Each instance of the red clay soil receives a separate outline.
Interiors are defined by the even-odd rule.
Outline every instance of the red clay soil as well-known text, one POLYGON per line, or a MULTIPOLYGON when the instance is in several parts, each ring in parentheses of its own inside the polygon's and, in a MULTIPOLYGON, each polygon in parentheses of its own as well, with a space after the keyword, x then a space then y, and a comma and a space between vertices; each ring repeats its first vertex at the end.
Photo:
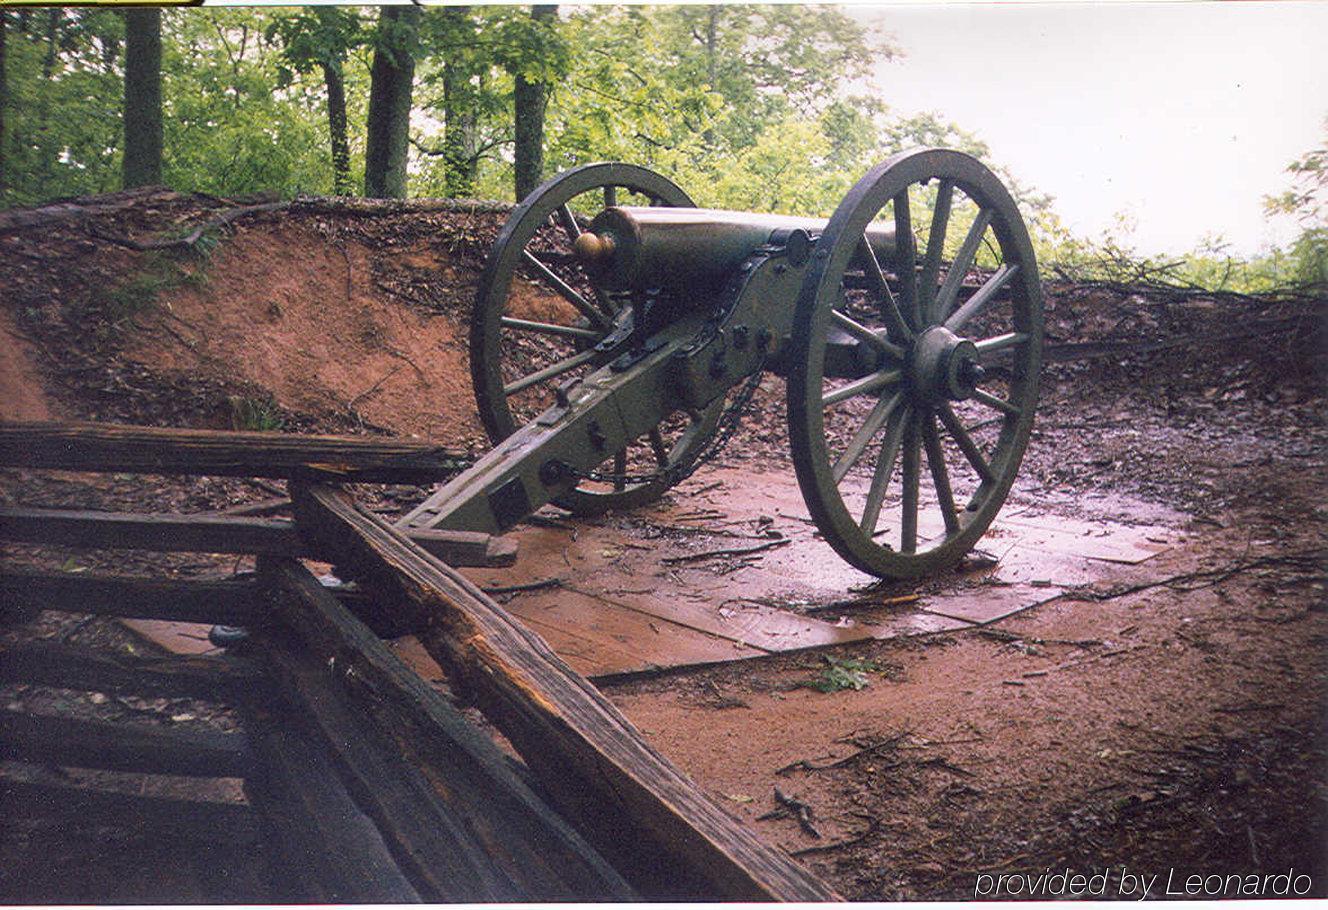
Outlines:
MULTIPOLYGON (((789 849, 851 899, 1068 897, 1072 875, 1083 874, 1088 896, 1137 899, 1142 875, 1152 897, 1281 896, 1277 888, 1328 895, 1328 780, 1324 734, 1328 679, 1325 555, 1328 551, 1328 429, 1324 429, 1323 304, 1176 300, 1056 287, 1048 303, 1051 342, 1142 341, 1219 334, 1247 317, 1288 322, 1279 334, 1116 353, 1049 366, 1036 433, 1017 495, 1075 513, 1112 515, 1121 493, 1156 504, 1187 542, 1150 562, 1147 587, 1078 590, 980 631, 844 646, 830 656, 865 661, 865 687, 825 693, 806 687, 828 667, 823 653, 786 655, 605 684, 606 691, 651 742, 768 843, 789 849)), ((464 327, 478 269, 502 219, 494 214, 347 213, 299 209, 242 220, 205 259, 170 252, 172 284, 126 314, 106 295, 148 269, 150 256, 99 238, 157 236, 208 216, 226 202, 167 194, 115 213, 0 236, 0 398, 4 417, 59 416, 206 427, 268 419, 290 430, 412 433, 460 446, 483 447, 470 394, 464 327)), ((0 841, 0 869, 32 871, 28 884, 0 875, 0 901, 266 901, 250 855, 188 856, 138 835, 122 835, 112 856, 36 828, 0 841)), ((202 511, 273 494, 243 481, 27 475, 0 473, 0 502, 202 511)), ((787 468, 781 383, 769 380, 725 461, 787 468)), ((101 638, 102 625, 62 626, 48 613, 24 634, 101 638)), ((170 574, 227 574, 231 565, 171 556, 170 574)), ((382 509, 406 509, 423 491, 391 487, 375 501, 382 509)), ((51 696, 7 687, 1 695, 22 705, 51 696)), ((109 704, 96 708, 151 716, 152 706, 109 704)), ((907 595, 916 585, 880 585, 882 597, 907 595)), ((98 566, 102 557, 79 555, 77 566, 98 566)), ((160 705, 167 718, 195 711, 160 705)), ((144 556, 116 560, 142 570, 144 556)))

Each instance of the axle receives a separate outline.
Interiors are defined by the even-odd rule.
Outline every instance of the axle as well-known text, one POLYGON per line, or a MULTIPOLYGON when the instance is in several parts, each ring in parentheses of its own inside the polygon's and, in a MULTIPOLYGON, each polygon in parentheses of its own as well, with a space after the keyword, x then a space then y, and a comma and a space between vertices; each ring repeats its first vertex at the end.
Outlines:
MULTIPOLYGON (((655 207, 612 207, 603 210, 574 244, 577 257, 595 281, 610 291, 655 289, 686 290, 689 294, 716 289, 745 258, 766 245, 789 246, 800 243, 809 251, 811 240, 823 231, 827 223, 824 219, 706 209, 655 207)), ((878 259, 884 265, 895 260, 895 236, 893 227, 877 224, 868 227, 867 237, 878 259)))

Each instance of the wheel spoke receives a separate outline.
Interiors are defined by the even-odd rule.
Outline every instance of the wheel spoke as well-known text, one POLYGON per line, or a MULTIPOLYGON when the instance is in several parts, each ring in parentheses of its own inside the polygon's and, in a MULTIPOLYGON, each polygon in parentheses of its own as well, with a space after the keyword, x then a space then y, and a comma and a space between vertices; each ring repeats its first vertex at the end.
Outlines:
POLYGON ((906 188, 893 198, 896 252, 896 271, 900 285, 900 295, 903 300, 903 315, 910 326, 916 331, 921 329, 921 313, 917 292, 916 257, 916 243, 912 231, 908 189, 906 188))
POLYGON ((1022 412, 1021 409, 1010 402, 997 397, 979 389, 973 392, 973 398, 978 401, 986 405, 1009 415, 1018 417, 1022 412))
POLYGON ((929 324, 936 321, 938 316, 934 308, 940 265, 950 214, 954 185, 953 180, 941 180, 939 183, 930 232, 928 236, 926 255, 919 279, 919 293, 920 309, 929 324))
POLYGON ((921 417, 915 410, 905 427, 902 448, 902 482, 901 553, 916 553, 917 543, 920 467, 920 444, 918 428, 921 417))
POLYGON ((864 234, 856 249, 856 257, 864 271, 870 291, 876 295, 889 334, 899 341, 907 342, 912 339, 913 333, 901 313, 894 294, 889 288, 878 260, 864 234))
POLYGON ((1029 339, 1029 334, 1020 332, 1011 332, 978 341, 974 344, 980 355, 998 352, 1005 349, 1016 346, 1025 342, 1029 339))
POLYGON ((615 476, 613 483, 615 491, 621 491, 626 488, 626 483, 622 476, 625 475, 627 467, 627 452, 625 447, 614 454, 613 463, 613 472, 615 476))
POLYGON ((881 335, 867 327, 857 322, 839 310, 831 310, 831 319, 841 328, 849 334, 885 353, 896 360, 902 361, 906 353, 904 349, 894 344, 881 335))
POLYGON ((960 529, 960 525, 947 470, 940 438, 936 428, 934 414, 926 413, 922 420, 922 433, 928 464, 942 513, 947 535, 956 534, 960 529))
POLYGON ((571 241, 575 241, 579 237, 582 232, 569 205, 565 203, 556 211, 561 224, 571 241))
POLYGON ((1019 271, 1019 264, 1003 265, 955 312, 945 322, 945 327, 951 331, 957 332, 962 326, 986 307, 995 296, 1019 271))
POLYGON ((939 291, 933 308, 938 322, 944 321, 948 328, 947 316, 957 297, 958 292, 968 271, 972 264, 984 234, 991 221, 993 213, 990 209, 982 209, 978 214, 948 270, 946 278, 939 291))
POLYGON ((868 492, 860 526, 864 533, 871 535, 875 528, 880 512, 885 493, 897 456, 905 425, 909 421, 911 408, 908 404, 893 413, 888 423, 880 453, 868 492))
POLYGON ((943 403, 938 410, 939 418, 964 455, 984 482, 992 482, 996 479, 986 459, 971 436, 962 424, 949 403, 943 403))
POLYGON ((903 392, 896 392, 891 396, 881 398, 871 413, 852 439, 833 467, 832 472, 835 482, 839 483, 860 457, 882 426, 900 405, 903 399, 903 392))
POLYGON ((669 453, 659 429, 656 428, 649 431, 648 435, 648 439, 658 467, 667 467, 669 460, 669 453))
POLYGON ((590 349, 558 362, 504 386, 503 391, 506 396, 510 396, 539 383, 563 374, 589 362, 594 358, 596 351, 590 349))
POLYGON ((604 333, 574 326, 567 326, 520 319, 504 316, 499 319, 503 326, 517 330, 557 336, 583 339, 597 342, 602 337, 604 333))
POLYGON ((604 205, 606 209, 617 205, 617 187, 612 185, 606 185, 604 188, 604 205))
POLYGON ((523 259, 549 284, 581 313, 606 332, 612 327, 606 315, 594 306, 556 274, 543 262, 528 250, 523 250, 523 259))
POLYGON ((822 401, 823 405, 828 406, 850 398, 876 391, 897 382, 901 375, 901 371, 895 368, 878 371, 848 383, 823 395, 822 401))

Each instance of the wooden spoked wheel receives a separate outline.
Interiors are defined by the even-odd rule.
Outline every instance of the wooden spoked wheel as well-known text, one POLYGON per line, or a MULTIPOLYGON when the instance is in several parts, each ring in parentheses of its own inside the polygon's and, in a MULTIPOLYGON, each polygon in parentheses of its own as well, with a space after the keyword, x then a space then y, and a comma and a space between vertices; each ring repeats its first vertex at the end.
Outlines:
POLYGON ((812 516, 830 545, 853 566, 880 577, 905 578, 929 574, 958 562, 988 528, 1010 491, 1029 439, 1036 405, 1043 338, 1042 299, 1034 254, 1024 223, 1010 194, 987 168, 969 156, 949 150, 927 149, 896 155, 867 174, 848 194, 830 220, 817 245, 797 305, 788 362, 790 440, 798 481, 812 516), (895 256, 883 263, 863 235, 877 219, 895 225, 895 256), (827 357, 827 350, 844 351, 846 342, 857 342, 857 354, 846 367, 843 356, 827 357))
MULTIPOLYGON (((574 168, 541 185, 514 210, 495 242, 481 279, 471 325, 471 370, 480 417, 492 442, 497 444, 554 404, 557 387, 604 365, 611 355, 595 347, 632 317, 627 297, 596 287, 572 253, 572 245, 590 219, 604 208, 615 205, 691 207, 691 199, 669 179, 643 168, 619 163, 601 163, 574 168)), ((648 477, 684 461, 709 436, 717 420, 722 401, 702 412, 678 413, 606 460, 597 470, 602 474, 648 477)), ((641 482, 584 480, 558 503, 576 513, 593 514, 612 508, 630 508, 655 498, 669 485, 667 479, 641 482)))

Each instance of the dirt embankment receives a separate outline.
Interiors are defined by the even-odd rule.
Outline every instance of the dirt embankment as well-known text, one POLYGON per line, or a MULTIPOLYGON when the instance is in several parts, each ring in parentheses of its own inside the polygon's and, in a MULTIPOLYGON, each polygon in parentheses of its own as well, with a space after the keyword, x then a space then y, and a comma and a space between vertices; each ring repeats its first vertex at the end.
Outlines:
POLYGON ((1 416, 7 419, 77 418, 191 426, 390 433, 470 446, 481 443, 482 433, 472 411, 466 342, 468 314, 481 263, 502 221, 501 212, 354 208, 307 204, 246 217, 204 236, 190 248, 132 249, 176 235, 226 209, 221 201, 160 192, 142 194, 135 206, 102 208, 0 235, 1 416))

